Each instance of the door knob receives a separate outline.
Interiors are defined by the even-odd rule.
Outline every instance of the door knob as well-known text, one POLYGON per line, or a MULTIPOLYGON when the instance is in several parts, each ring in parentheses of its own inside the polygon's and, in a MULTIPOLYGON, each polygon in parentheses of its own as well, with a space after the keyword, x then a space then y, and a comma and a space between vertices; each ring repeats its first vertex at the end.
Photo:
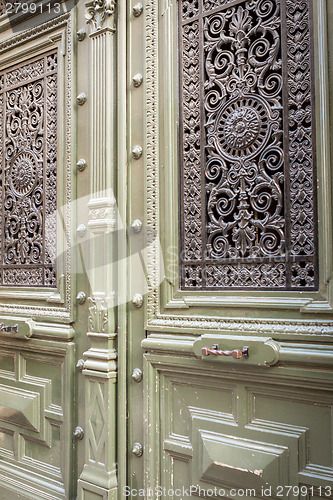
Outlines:
POLYGON ((218 344, 213 344, 211 348, 203 347, 201 351, 203 356, 215 355, 216 356, 230 356, 234 358, 235 359, 240 359, 245 357, 249 357, 249 348, 247 347, 243 347, 243 349, 225 350, 219 350, 219 348, 218 344))

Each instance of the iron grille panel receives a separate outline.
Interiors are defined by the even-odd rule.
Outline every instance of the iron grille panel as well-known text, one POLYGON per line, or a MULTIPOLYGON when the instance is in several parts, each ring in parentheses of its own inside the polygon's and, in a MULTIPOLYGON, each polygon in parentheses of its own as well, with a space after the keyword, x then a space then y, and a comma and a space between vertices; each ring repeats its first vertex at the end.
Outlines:
POLYGON ((56 253, 57 133, 57 53, 53 52, 29 61, 18 67, 10 68, 0 74, 0 157, 1 171, 0 194, 1 205, 0 210, 0 284, 4 286, 49 287, 56 287, 56 253))
POLYGON ((179 9, 180 78, 180 146, 181 184, 180 197, 181 287, 185 289, 224 289, 317 290, 318 284, 317 214, 313 76, 311 0, 182 0, 179 9))

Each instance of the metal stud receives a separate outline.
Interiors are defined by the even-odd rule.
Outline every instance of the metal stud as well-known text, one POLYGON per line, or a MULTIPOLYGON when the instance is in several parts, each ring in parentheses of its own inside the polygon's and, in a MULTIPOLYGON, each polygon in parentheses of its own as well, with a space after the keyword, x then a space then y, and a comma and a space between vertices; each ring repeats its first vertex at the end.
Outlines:
POLYGON ((143 298, 141 294, 135 294, 132 300, 133 305, 137 308, 140 308, 142 306, 143 302, 143 298))
POLYGON ((82 29, 77 32, 77 38, 79 42, 83 41, 85 39, 86 35, 86 31, 83 29, 82 29))
POLYGON ((134 87, 140 87, 143 81, 143 77, 142 74, 138 73, 134 75, 132 79, 134 87))
POLYGON ((143 375, 143 373, 141 369, 137 368, 136 367, 133 371, 132 375, 132 379, 136 382, 138 383, 142 381, 143 375))
POLYGON ((141 457, 143 454, 143 447, 141 443, 137 442, 133 444, 132 450, 133 454, 137 456, 137 457, 141 457))
POLYGON ((86 294, 82 291, 80 291, 77 296, 76 299, 77 297, 77 302, 81 305, 85 303, 86 299, 86 294))
POLYGON ((84 429, 83 431, 82 427, 79 426, 74 430, 73 435, 74 437, 79 440, 82 440, 84 436, 84 429))
POLYGON ((80 93, 77 97, 77 102, 79 106, 80 106, 84 105, 87 100, 87 98, 85 94, 86 93, 80 93))
POLYGON ((86 235, 86 230, 87 232, 86 226, 84 224, 80 224, 77 228, 77 232, 78 236, 82 238, 83 237, 86 235))
POLYGON ((85 360, 83 359, 79 359, 76 365, 76 368, 81 372, 83 371, 85 363, 85 360))
POLYGON ((76 167, 77 165, 77 170, 80 172, 84 171, 87 166, 87 163, 85 159, 81 159, 77 162, 76 167))
POLYGON ((143 225, 141 220, 137 219, 135 220, 134 220, 131 226, 133 232, 137 233, 141 232, 142 228, 143 225))
POLYGON ((143 10, 143 5, 140 3, 138 3, 133 6, 133 14, 135 17, 139 17, 142 14, 143 10))
POLYGON ((133 158, 137 160, 140 159, 143 153, 143 150, 141 146, 139 145, 135 145, 132 151, 133 158))

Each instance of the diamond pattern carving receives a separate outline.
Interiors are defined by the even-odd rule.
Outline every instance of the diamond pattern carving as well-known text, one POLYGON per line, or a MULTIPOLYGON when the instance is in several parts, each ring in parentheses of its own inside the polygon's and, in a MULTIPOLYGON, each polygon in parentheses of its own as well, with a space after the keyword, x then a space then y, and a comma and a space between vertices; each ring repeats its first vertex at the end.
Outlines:
POLYGON ((102 383, 96 382, 90 382, 91 386, 91 391, 89 405, 91 412, 88 422, 90 431, 88 435, 89 442, 90 454, 94 461, 105 463, 105 448, 106 428, 105 415, 107 414, 105 406, 103 390, 106 388, 102 383))

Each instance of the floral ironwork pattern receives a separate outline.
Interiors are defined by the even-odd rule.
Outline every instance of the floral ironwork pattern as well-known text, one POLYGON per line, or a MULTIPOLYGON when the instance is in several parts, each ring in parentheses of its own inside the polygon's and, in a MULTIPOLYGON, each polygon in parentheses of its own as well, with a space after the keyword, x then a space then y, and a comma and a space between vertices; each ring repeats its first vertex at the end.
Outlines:
POLYGON ((15 68, 10 68, 0 75, 0 124, 1 195, 0 280, 0 285, 17 286, 56 287, 56 216, 57 142, 57 53, 51 53, 15 68))
POLYGON ((181 284, 183 288, 289 289, 314 290, 318 286, 317 243, 316 181, 312 83, 310 21, 311 0, 205 0, 184 0, 180 6, 180 41, 182 58, 180 111, 181 119, 181 284))

